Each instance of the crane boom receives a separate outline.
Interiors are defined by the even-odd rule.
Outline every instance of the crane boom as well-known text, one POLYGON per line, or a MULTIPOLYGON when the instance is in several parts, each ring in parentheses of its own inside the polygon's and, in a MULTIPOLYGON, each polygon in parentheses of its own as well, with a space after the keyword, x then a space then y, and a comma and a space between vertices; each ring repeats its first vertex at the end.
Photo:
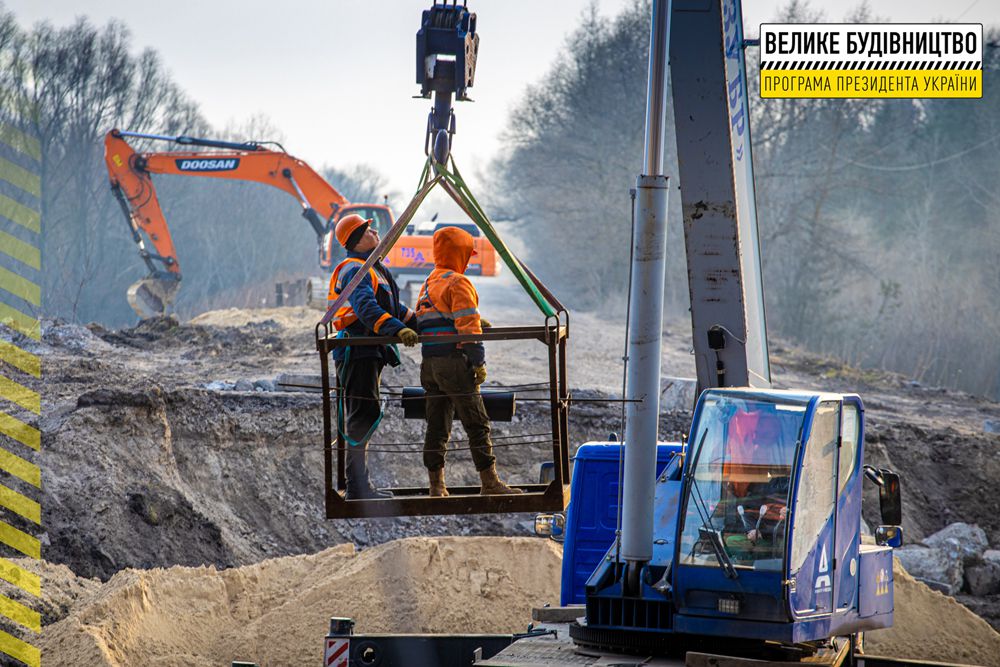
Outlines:
POLYGON ((670 45, 670 64, 692 321, 692 330, 699 389, 746 386, 760 388, 771 387, 752 161, 740 0, 711 1, 673 0, 670 45))

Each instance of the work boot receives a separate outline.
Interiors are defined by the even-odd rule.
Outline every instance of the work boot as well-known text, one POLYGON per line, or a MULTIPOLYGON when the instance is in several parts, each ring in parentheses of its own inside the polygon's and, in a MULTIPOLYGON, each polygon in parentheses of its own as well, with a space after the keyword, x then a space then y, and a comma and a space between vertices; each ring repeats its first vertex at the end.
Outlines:
POLYGON ((445 497, 450 496, 445 485, 444 472, 443 466, 441 469, 435 470, 428 470, 429 478, 429 497, 445 497))
POLYGON ((488 468, 479 472, 482 484, 481 489, 481 495, 498 495, 521 494, 525 492, 522 489, 512 488, 505 483, 498 477, 495 465, 493 465, 488 468))
POLYGON ((348 481, 345 497, 346 500, 357 500, 382 499, 393 498, 392 491, 376 489, 372 484, 370 480, 366 477, 362 483, 358 484, 353 484, 348 481))
POLYGON ((366 463, 367 453, 364 449, 353 447, 347 451, 346 468, 347 487, 345 496, 346 500, 384 499, 393 497, 391 492, 377 489, 372 485, 366 463))

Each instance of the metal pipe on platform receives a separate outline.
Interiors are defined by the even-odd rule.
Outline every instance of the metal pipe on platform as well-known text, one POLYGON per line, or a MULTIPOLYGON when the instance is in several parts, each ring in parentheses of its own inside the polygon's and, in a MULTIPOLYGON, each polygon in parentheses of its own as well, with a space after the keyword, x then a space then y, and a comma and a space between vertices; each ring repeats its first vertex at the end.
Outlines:
POLYGON ((671 0, 653 0, 645 132, 644 173, 637 178, 635 207, 635 227, 630 305, 626 399, 642 401, 627 403, 626 418, 621 553, 633 575, 652 557, 653 525, 653 508, 658 431, 662 324, 665 270, 668 179, 663 172, 664 139, 666 128, 668 42, 671 0))

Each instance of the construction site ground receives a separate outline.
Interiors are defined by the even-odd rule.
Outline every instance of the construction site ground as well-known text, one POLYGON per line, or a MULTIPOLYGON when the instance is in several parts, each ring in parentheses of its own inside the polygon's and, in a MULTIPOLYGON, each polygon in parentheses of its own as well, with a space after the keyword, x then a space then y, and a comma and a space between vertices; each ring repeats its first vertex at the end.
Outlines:
MULTIPOLYGON (((531 607, 558 603, 561 548, 531 534, 531 515, 511 515, 327 521, 323 515, 320 399, 313 393, 269 390, 280 373, 317 374, 312 331, 319 313, 303 308, 213 311, 184 323, 162 318, 121 330, 47 322, 40 342, 16 341, 43 358, 43 431, 45 600, 43 646, 48 664, 129 665, 219 665, 238 658, 272 666, 317 662, 329 616, 354 616, 360 631, 512 632, 525 629, 531 607)), ((777 386, 856 391, 866 401, 866 460, 901 472, 907 542, 917 541, 956 520, 983 527, 992 545, 1000 545, 1000 498, 994 492, 1000 475, 1000 435, 984 433, 983 419, 1000 419, 1000 405, 957 392, 919 385, 894 374, 857 369, 780 345, 772 345, 772 369, 777 386)), ((966 608, 897 571, 895 628, 868 636, 868 650, 905 657, 1000 665, 1000 634, 966 608)), ((573 313, 571 325, 569 380, 574 396, 596 398, 621 394, 622 318, 573 313)), ((539 343, 511 342, 488 345, 489 383, 518 384, 547 381, 544 349, 539 343)), ((580 403, 571 409, 571 448, 619 430, 619 403, 580 403)), ((426 484, 420 454, 373 453, 372 476, 380 487, 426 484)), ((484 289, 482 312, 496 324, 541 323, 542 317, 509 286, 484 289)), ((501 473, 514 481, 534 482, 549 445, 496 448, 501 473)), ((677 319, 664 330, 664 373, 688 378, 693 374, 688 323, 677 319)), ((418 453, 424 425, 403 420, 401 409, 389 402, 375 443, 410 443, 418 453)), ((545 402, 519 403, 514 422, 494 425, 498 436, 551 431, 545 402)), ((420 352, 404 349, 404 364, 384 374, 386 386, 417 385, 420 352)), ((450 483, 477 483, 468 453, 456 449, 447 470, 450 483)), ((690 411, 679 409, 662 414, 662 435, 677 439, 688 426, 690 411)), ((1000 595, 962 599, 995 625, 1000 625, 1000 595)), ((877 501, 866 498, 865 518, 877 524, 877 501)))

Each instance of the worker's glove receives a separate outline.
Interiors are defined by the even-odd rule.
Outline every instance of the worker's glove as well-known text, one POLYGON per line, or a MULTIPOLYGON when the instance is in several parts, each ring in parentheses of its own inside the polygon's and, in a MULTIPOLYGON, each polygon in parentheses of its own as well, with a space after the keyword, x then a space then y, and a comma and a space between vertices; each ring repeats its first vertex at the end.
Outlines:
POLYGON ((486 381, 487 375, 487 370, 485 364, 473 367, 475 384, 480 385, 486 381))
POLYGON ((493 327, 490 321, 486 319, 481 317, 480 322, 481 328, 485 329, 493 327))
POLYGON ((412 329, 405 327, 397 331, 397 335, 404 345, 408 347, 415 346, 418 342, 418 333, 412 329))

